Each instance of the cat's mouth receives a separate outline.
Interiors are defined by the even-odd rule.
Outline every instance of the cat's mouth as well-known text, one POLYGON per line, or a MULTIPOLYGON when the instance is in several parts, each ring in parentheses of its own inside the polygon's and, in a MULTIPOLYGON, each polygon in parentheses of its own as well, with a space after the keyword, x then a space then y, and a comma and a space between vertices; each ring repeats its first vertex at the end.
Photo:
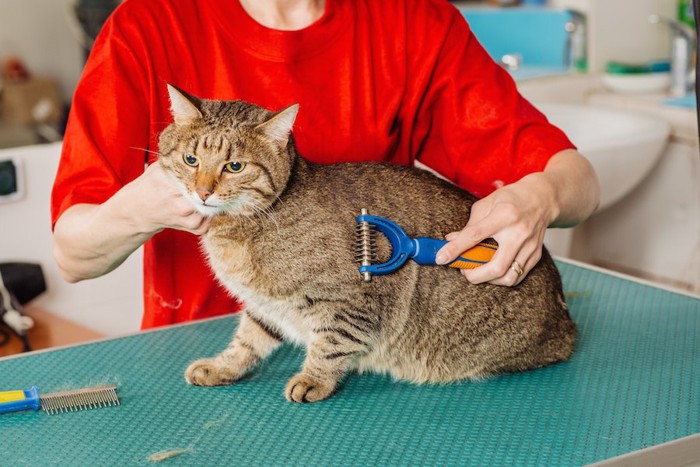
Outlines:
POLYGON ((225 213, 230 213, 239 212, 245 209, 246 203, 244 199, 238 198, 234 200, 222 200, 214 196, 213 196, 204 200, 195 195, 190 197, 190 199, 194 205, 195 209, 202 215, 210 217, 225 213))
POLYGON ((211 197, 203 200, 196 194, 189 193, 189 198, 192 203, 197 211, 201 214, 205 216, 213 216, 221 213, 225 211, 225 206, 220 203, 215 197, 211 197))
POLYGON ((197 211, 203 216, 212 217, 217 215, 226 213, 231 214, 242 214, 248 212, 255 203, 249 197, 244 194, 240 194, 230 199, 221 199, 215 194, 203 200, 196 193, 188 192, 185 194, 189 200, 197 211))
POLYGON ((201 214, 209 217, 217 215, 225 211, 224 207, 207 204, 206 200, 201 202, 195 204, 196 210, 201 214))

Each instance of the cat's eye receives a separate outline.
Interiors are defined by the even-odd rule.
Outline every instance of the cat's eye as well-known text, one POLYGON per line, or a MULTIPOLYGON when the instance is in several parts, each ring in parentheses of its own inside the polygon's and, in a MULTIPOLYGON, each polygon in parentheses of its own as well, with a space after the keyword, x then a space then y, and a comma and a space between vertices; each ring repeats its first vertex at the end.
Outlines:
POLYGON ((224 166, 224 170, 231 173, 238 173, 242 171, 245 167, 245 163, 239 162, 229 162, 224 166))
POLYGON ((189 166, 193 167, 197 167, 199 164, 199 159, 195 156, 191 154, 184 154, 183 159, 185 163, 189 166))

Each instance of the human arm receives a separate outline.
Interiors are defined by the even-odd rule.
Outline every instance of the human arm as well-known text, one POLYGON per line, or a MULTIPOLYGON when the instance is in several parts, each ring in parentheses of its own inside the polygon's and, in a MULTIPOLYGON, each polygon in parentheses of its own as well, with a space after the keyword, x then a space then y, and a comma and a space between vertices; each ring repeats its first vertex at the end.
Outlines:
POLYGON ((76 204, 66 210, 59 218, 54 226, 53 247, 55 260, 64 279, 71 282, 98 277, 115 269, 135 250, 154 235, 165 228, 184 230, 198 235, 204 233, 208 227, 210 221, 195 211, 194 207, 181 193, 157 162, 150 165, 142 175, 126 185, 102 204, 76 204))
POLYGON ((549 161, 542 172, 534 172, 511 184, 503 186, 475 203, 472 207, 470 220, 463 230, 446 235, 449 242, 437 255, 444 262, 449 262, 462 252, 472 247, 485 238, 493 238, 500 244, 497 253, 489 263, 471 270, 463 270, 465 277, 474 284, 489 282, 493 284, 510 286, 519 283, 537 263, 541 256, 545 232, 548 227, 568 227, 577 224, 592 214, 599 202, 599 189, 597 177, 589 162, 575 150, 569 149, 555 154, 549 161), (523 274, 519 275, 511 266, 515 260, 522 268, 523 274))
MULTIPOLYGON (((549 226, 571 226, 588 217, 596 208, 599 196, 597 178, 587 160, 579 154, 563 132, 549 123, 543 114, 519 94, 516 84, 508 73, 494 62, 471 33, 468 26, 457 12, 453 17, 427 74, 413 73, 426 79, 416 91, 422 98, 413 130, 413 147, 418 148, 417 159, 481 199, 472 206, 468 227, 447 237, 451 241, 444 249, 447 262, 485 238, 494 237, 499 243, 499 250, 489 264, 463 273, 474 283, 488 282, 503 285, 513 285, 524 278, 525 274, 517 275, 514 260, 527 273, 540 259, 545 230, 549 226)), ((413 65, 418 71, 425 61, 413 65)))
POLYGON ((141 46, 145 41, 140 35, 138 23, 129 19, 141 16, 120 7, 103 26, 74 95, 63 145, 61 158, 52 193, 52 221, 54 225, 54 257, 64 278, 71 282, 97 277, 115 269, 136 249, 159 231, 167 227, 197 230, 199 219, 188 219, 188 207, 172 182, 164 174, 158 163, 151 163, 144 172, 147 154, 153 162, 158 140, 154 137, 154 99, 150 91, 151 63, 143 53, 148 49, 141 46))

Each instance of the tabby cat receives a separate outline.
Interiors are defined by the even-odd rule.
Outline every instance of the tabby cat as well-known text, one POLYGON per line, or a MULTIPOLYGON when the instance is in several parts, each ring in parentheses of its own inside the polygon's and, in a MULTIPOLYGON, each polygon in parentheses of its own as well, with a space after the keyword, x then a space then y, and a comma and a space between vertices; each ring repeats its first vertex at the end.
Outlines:
MULTIPOLYGON (((557 269, 546 251, 538 264, 518 286, 470 285, 457 269, 435 266, 419 266, 410 261, 396 272, 364 283, 354 260, 355 220, 361 208, 396 222, 410 235, 441 238, 445 233, 459 230, 466 224, 474 197, 427 172, 414 168, 372 163, 317 165, 298 156, 290 132, 298 110, 296 104, 276 113, 244 102, 199 99, 168 85, 174 122, 160 134, 160 161, 201 214, 214 217, 201 241, 218 280, 245 305, 231 344, 218 356, 194 361, 184 374, 188 383, 207 387, 234 383, 286 340, 306 347, 306 357, 300 372, 288 381, 284 395, 291 402, 314 402, 330 397, 348 370, 369 371, 417 383, 440 383, 532 369, 566 360, 572 352, 576 332, 567 310, 557 269)), ((390 256, 390 246, 385 240, 377 245, 380 261, 390 256)))

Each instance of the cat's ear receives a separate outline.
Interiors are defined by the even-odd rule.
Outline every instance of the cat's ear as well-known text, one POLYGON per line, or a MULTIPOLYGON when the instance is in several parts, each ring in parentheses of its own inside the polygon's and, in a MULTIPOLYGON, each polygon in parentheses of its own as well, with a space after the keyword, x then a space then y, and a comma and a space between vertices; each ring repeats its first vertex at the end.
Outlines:
POLYGON ((199 107, 202 103, 198 99, 180 90, 171 84, 167 84, 167 87, 171 104, 171 112, 176 124, 187 124, 197 119, 201 119, 203 117, 199 107))
POLYGON ((255 127, 255 129, 263 132, 277 143, 280 148, 285 148, 288 142, 290 133, 299 108, 299 104, 294 104, 278 112, 266 121, 255 127))

